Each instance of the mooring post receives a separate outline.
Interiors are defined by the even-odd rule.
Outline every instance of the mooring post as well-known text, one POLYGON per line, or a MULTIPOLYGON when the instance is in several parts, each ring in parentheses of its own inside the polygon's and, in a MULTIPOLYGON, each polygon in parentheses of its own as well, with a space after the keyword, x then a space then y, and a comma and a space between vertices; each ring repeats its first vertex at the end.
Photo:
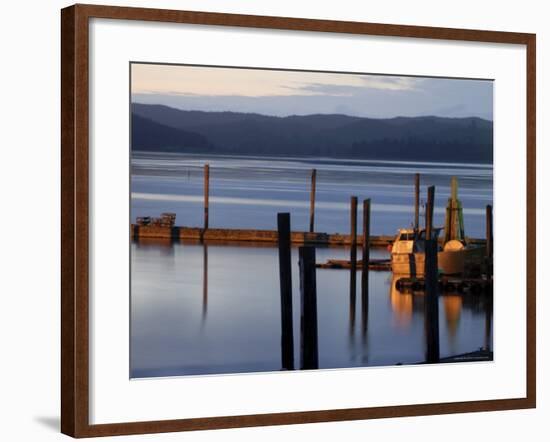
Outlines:
POLYGON ((363 237, 362 246, 362 264, 361 287, 362 296, 361 297, 362 306, 363 322, 365 325, 365 319, 368 313, 369 293, 369 271, 370 249, 370 199, 363 200, 363 218, 362 233, 363 237))
POLYGON ((487 272, 487 276, 490 277, 492 276, 493 252, 493 219, 492 206, 487 204, 486 209, 486 250, 487 272))
POLYGON ((141 227, 137 224, 136 224, 134 225, 133 226, 132 235, 132 239, 135 241, 139 240, 139 227, 141 227))
POLYGON ((362 249, 362 274, 361 289, 362 323, 362 333, 365 337, 368 323, 369 299, 369 272, 370 250, 370 199, 363 200, 363 227, 362 232, 363 236, 362 249))
POLYGON ((420 194, 420 175, 419 173, 415 173, 415 190, 414 207, 415 211, 414 218, 414 226, 415 230, 419 230, 419 216, 420 194))
POLYGON ((355 195, 351 197, 350 214, 350 235, 351 239, 350 260, 350 325, 353 326, 355 319, 356 290, 357 268, 357 207, 358 199, 355 195))
MULTIPOLYGON (((352 195, 350 203, 350 240, 351 244, 350 255, 350 264, 352 269, 356 271, 357 263, 357 210, 358 198, 352 195)), ((355 275, 355 272, 352 272, 352 275, 355 275)))
POLYGON ((204 230, 208 229, 209 225, 209 164, 204 165, 204 230))
POLYGON ((278 231, 279 264, 280 284, 281 312, 281 350, 282 368, 286 370, 294 370, 294 364, 293 325, 292 302, 291 253, 290 228, 290 213, 278 213, 277 217, 278 231))
POLYGON ((300 288, 301 294, 301 369, 318 369, 318 343, 317 320, 316 272, 315 263, 316 259, 314 246, 299 247, 300 288))
POLYGON ((425 261, 425 322, 426 344, 426 362, 433 363, 439 362, 440 357, 439 342, 439 319, 438 296, 438 272, 437 239, 433 237, 433 223, 434 201, 435 187, 431 185, 428 189, 428 197, 426 209, 426 222, 425 261))
POLYGON ((310 215, 309 232, 313 233, 314 231, 314 225, 315 205, 316 183, 316 169, 312 169, 311 173, 311 177, 310 200, 310 215))

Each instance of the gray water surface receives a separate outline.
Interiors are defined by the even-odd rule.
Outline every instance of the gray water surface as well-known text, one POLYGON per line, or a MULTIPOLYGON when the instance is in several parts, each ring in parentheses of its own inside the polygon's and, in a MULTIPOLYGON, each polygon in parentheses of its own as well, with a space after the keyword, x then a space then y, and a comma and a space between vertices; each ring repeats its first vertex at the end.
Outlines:
MULTIPOLYGON (((372 199, 372 234, 394 234, 397 228, 409 226, 412 220, 413 174, 420 171, 423 190, 429 184, 436 184, 436 224, 443 224, 443 207, 449 195, 450 176, 457 175, 460 186, 459 196, 465 208, 466 235, 482 237, 484 233, 484 206, 492 201, 492 167, 487 165, 381 162, 287 158, 224 157, 146 153, 133 156, 132 164, 132 216, 156 216, 164 211, 176 212, 178 225, 202 226, 202 168, 207 161, 211 167, 210 227, 276 229, 276 212, 291 212, 293 230, 307 230, 309 207, 309 169, 317 168, 316 231, 349 232, 349 196, 372 199)), ((142 239, 131 243, 131 346, 130 377, 145 377, 277 371, 281 369, 281 338, 278 252, 274 246, 185 243, 142 239)), ((370 272, 368 316, 364 314, 361 302, 359 271, 355 305, 350 302, 350 271, 317 269, 319 368, 336 368, 417 363, 423 361, 425 352, 424 317, 424 295, 398 293, 393 289, 391 272, 370 272)), ((441 357, 471 352, 492 343, 492 307, 484 296, 442 294, 439 301, 441 357)), ((298 249, 292 248, 295 365, 299 365, 299 307, 298 249)), ((317 248, 317 262, 349 258, 349 248, 317 248)), ((385 249, 372 249, 371 258, 389 257, 385 249)))
MULTIPOLYGON (((173 244, 142 240, 131 245, 132 264, 131 341, 131 377, 144 377, 268 371, 281 370, 281 336, 278 264, 278 253, 275 247, 248 247, 223 245, 173 244)), ((390 272, 369 272, 370 293, 368 318, 362 314, 360 284, 358 286, 355 305, 350 305, 349 270, 317 269, 319 368, 335 368, 416 363, 424 360, 424 295, 399 293, 392 289, 392 276, 390 272)), ((470 352, 484 346, 491 337, 486 335, 487 321, 491 321, 492 312, 484 296, 445 294, 440 297, 440 341, 442 357, 470 352)), ((297 248, 292 249, 295 366, 299 360, 299 289, 297 248)), ((349 248, 317 248, 318 263, 330 258, 349 258, 349 248)), ((387 253, 382 250, 372 250, 371 257, 382 257, 387 253)))
POLYGON ((492 165, 481 164, 431 163, 398 162, 275 157, 211 156, 184 154, 168 154, 134 153, 132 158, 131 199, 131 216, 157 216, 164 211, 176 212, 179 226, 203 226, 203 167, 207 162, 210 166, 210 227, 229 228, 276 229, 276 212, 291 212, 293 230, 307 230, 309 225, 310 173, 312 168, 317 168, 316 214, 316 231, 331 233, 349 231, 349 196, 356 195, 360 201, 369 197, 372 202, 371 232, 378 235, 393 235, 397 229, 410 226, 413 219, 413 182, 415 173, 421 173, 422 201, 426 199, 426 186, 436 185, 435 224, 442 226, 444 221, 444 208, 450 195, 450 181, 452 176, 457 176, 459 184, 459 197, 463 204, 466 236, 483 237, 485 230, 485 205, 492 204, 493 174, 492 165))

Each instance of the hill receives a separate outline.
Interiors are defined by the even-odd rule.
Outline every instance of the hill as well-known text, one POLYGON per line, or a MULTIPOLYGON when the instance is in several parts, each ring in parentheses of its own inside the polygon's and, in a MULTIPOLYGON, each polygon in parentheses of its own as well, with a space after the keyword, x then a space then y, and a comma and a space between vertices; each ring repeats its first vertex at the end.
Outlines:
POLYGON ((336 114, 319 114, 300 116, 277 117, 250 113, 185 111, 161 105, 150 105, 134 103, 132 107, 133 123, 133 149, 181 152, 205 152, 227 154, 321 156, 369 159, 423 161, 492 162, 493 142, 493 122, 474 117, 466 118, 447 118, 432 116, 381 119, 365 118, 336 114))
POLYGON ((152 150, 168 152, 193 151, 208 151, 214 148, 207 139, 207 138, 199 134, 179 129, 164 125, 147 118, 132 113, 132 150, 152 150))

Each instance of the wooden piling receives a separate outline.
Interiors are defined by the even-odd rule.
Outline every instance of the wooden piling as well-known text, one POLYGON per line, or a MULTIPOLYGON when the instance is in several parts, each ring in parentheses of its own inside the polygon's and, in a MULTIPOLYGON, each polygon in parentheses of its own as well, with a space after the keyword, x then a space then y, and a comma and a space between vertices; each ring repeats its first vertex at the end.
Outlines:
POLYGON ((281 312, 281 354, 282 368, 286 370, 294 370, 294 364, 293 325, 292 302, 291 254, 290 231, 290 213, 278 213, 277 217, 278 231, 279 264, 280 284, 281 312))
POLYGON ((204 230, 208 229, 209 225, 209 166, 207 163, 204 167, 204 230))
POLYGON ((486 255, 485 259, 486 263, 486 272, 487 278, 491 278, 493 275, 493 214, 491 205, 487 205, 486 208, 486 255))
POLYGON ((370 252, 370 199, 363 200, 363 218, 362 233, 363 237, 362 246, 362 263, 361 286, 361 292, 362 334, 365 337, 368 323, 369 301, 369 274, 370 252))
POLYGON ((415 177, 415 191, 414 206, 415 210, 414 221, 414 226, 415 230, 419 230, 419 216, 420 194, 420 174, 416 172, 415 177))
POLYGON ((350 235, 351 239, 350 260, 350 324, 354 325, 355 317, 356 291, 357 269, 357 207, 358 199, 355 195, 351 197, 350 212, 350 235))
POLYGON ((316 278, 315 258, 315 247, 300 247, 299 252, 300 283, 301 299, 301 369, 318 369, 318 343, 317 320, 316 278))
POLYGON ((350 215, 350 231, 351 243, 350 258, 351 268, 356 272, 357 260, 357 206, 358 200, 356 196, 351 196, 350 215))
POLYGON ((363 200, 363 218, 362 233, 363 237, 362 246, 362 268, 361 281, 362 303, 363 314, 368 311, 369 293, 369 272, 370 250, 370 199, 363 200))
POLYGON ((435 191, 434 186, 428 187, 428 196, 426 210, 426 229, 425 252, 425 323, 426 345, 426 362, 431 363, 436 363, 440 360, 439 337, 439 318, 438 295, 438 273, 437 240, 432 238, 433 230, 434 197, 435 191))
POLYGON ((493 214, 491 205, 487 205, 486 208, 486 254, 487 258, 491 258, 492 260, 493 254, 493 214))
POLYGON ((428 195, 426 207, 425 227, 426 235, 426 240, 431 240, 433 232, 433 220, 435 192, 435 186, 428 186, 428 195))
POLYGON ((314 232, 314 227, 315 205, 316 183, 316 169, 312 169, 311 173, 311 177, 310 200, 310 216, 309 231, 310 233, 314 232))

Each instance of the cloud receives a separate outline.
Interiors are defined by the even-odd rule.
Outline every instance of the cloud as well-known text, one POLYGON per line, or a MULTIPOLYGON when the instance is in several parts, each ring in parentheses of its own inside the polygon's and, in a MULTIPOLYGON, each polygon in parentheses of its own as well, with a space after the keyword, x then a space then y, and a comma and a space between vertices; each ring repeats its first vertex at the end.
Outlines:
POLYGON ((294 95, 301 96, 321 95, 326 96, 349 96, 358 94, 366 90, 397 91, 411 91, 417 89, 422 79, 411 77, 359 74, 333 73, 231 68, 163 65, 132 64, 132 93, 189 96, 242 96, 257 97, 294 95))
POLYGON ((295 86, 281 86, 295 92, 291 95, 316 95, 339 96, 354 96, 362 87, 356 86, 334 84, 316 83, 311 83, 295 86))
POLYGON ((368 89, 391 91, 416 91, 420 90, 420 86, 424 79, 420 78, 410 77, 376 76, 368 76, 359 76, 349 77, 349 82, 347 85, 345 80, 337 83, 331 82, 325 82, 305 83, 294 85, 283 85, 281 87, 295 91, 295 95, 315 95, 338 96, 351 96, 359 94, 368 89))
POLYGON ((192 110, 248 112, 281 116, 320 113, 341 113, 365 117, 384 118, 400 116, 436 115, 454 117, 476 116, 491 119, 493 102, 492 82, 485 80, 476 80, 360 74, 349 74, 219 68, 168 67, 162 66, 147 67, 139 66, 132 73, 132 101, 154 104, 163 104, 182 109, 192 110))
POLYGON ((361 76, 361 80, 363 81, 365 87, 373 89, 391 90, 400 91, 407 91, 418 90, 425 79, 424 78, 412 77, 382 76, 376 76, 361 76))

